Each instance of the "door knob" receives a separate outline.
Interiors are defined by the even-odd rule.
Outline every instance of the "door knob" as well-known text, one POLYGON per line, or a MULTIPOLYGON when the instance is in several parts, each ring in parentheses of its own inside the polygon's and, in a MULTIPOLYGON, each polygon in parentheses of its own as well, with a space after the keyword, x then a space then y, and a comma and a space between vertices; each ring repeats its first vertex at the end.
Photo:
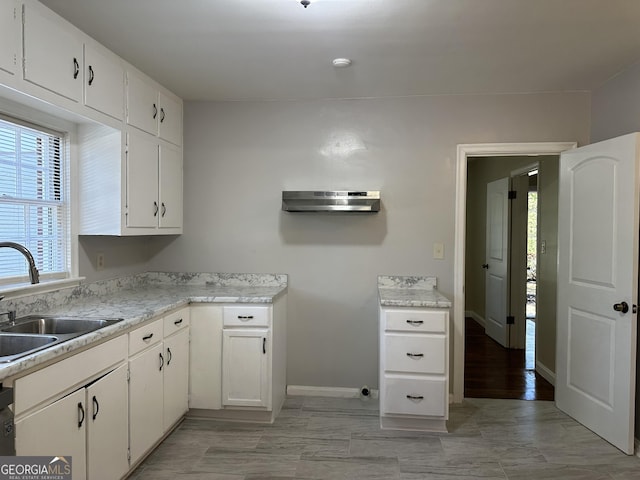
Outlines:
POLYGON ((485 263, 486 264, 482 264, 482 268, 485 269, 489 269, 489 264, 485 263))
POLYGON ((628 312, 629 310, 629 306, 626 302, 622 301, 624 302, 614 304, 613 307, 613 308, 615 311, 623 313, 623 314, 628 312))

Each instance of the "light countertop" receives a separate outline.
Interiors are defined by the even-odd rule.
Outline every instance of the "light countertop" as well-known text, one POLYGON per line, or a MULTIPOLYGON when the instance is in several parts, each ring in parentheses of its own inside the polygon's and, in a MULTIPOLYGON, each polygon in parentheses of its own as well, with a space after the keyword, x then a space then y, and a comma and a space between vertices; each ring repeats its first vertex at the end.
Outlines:
POLYGON ((378 293, 381 306, 411 307, 424 308, 451 308, 452 304, 450 300, 437 290, 437 283, 435 277, 401 276, 378 276, 378 293))
POLYGON ((3 302, 5 308, 16 309, 19 317, 31 314, 77 316, 88 318, 124 318, 122 321, 21 358, 9 363, 0 364, 0 381, 86 346, 125 332, 151 319, 192 303, 237 303, 270 304, 287 290, 287 275, 239 274, 164 274, 152 273, 86 285, 64 291, 36 295, 3 302))

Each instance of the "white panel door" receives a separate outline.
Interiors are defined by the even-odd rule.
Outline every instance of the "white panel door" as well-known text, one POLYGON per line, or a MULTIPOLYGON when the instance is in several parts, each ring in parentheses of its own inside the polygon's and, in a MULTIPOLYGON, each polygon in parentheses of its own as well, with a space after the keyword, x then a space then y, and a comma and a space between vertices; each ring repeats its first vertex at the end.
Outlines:
POLYGON ((158 195, 158 144, 150 137, 143 135, 127 134, 127 227, 134 227, 153 228, 157 227, 160 210, 158 195))
POLYGON ((82 388, 27 417, 15 423, 16 439, 16 455, 22 456, 27 455, 32 456, 71 457, 73 480, 82 480, 86 478, 86 432, 85 428, 88 413, 85 401, 85 389, 82 388))
POLYGON ((106 472, 113 478, 122 478, 129 468, 128 457, 128 398, 127 365, 123 365, 86 388, 87 422, 87 474, 89 479, 97 479, 105 476, 106 472))
POLYGON ((485 330, 487 334, 503 346, 508 347, 508 329, 506 323, 508 308, 508 263, 509 229, 509 202, 508 198, 509 184, 509 178, 503 178, 487 184, 486 240, 486 269, 485 280, 486 295, 485 330))
POLYGON ((638 162, 639 134, 632 134, 562 153, 560 160, 557 342, 556 403, 558 407, 626 453, 632 454, 635 400, 636 316, 638 284, 639 173, 638 162), (624 301, 629 311, 615 311, 622 308, 624 301))
POLYGON ((163 145, 160 146, 159 161, 159 197, 160 201, 159 228, 181 228, 183 216, 183 179, 182 156, 180 150, 163 145))
POLYGON ((223 363, 222 386, 222 404, 230 406, 244 406, 267 407, 268 403, 270 382, 268 376, 268 353, 270 348, 267 329, 239 329, 223 329, 223 363))

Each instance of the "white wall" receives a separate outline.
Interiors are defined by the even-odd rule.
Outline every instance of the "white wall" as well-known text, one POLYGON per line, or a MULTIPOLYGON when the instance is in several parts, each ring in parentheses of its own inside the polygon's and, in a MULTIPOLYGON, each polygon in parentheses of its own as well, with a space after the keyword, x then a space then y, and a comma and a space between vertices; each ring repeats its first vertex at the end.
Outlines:
POLYGON ((289 273, 288 346, 288 384, 353 387, 365 384, 377 387, 377 303, 376 278, 378 274, 437 275, 441 291, 452 298, 456 144, 465 143, 555 141, 577 141, 583 144, 588 140, 590 103, 588 93, 566 94, 426 97, 383 99, 270 102, 191 103, 185 104, 185 234, 175 239, 154 239, 154 249, 160 252, 149 262, 150 269, 228 272, 268 272, 289 273), (281 191, 289 189, 381 189, 383 209, 378 215, 342 216, 288 214, 281 211, 281 191), (445 260, 432 260, 432 243, 444 242, 445 260))
POLYGON ((592 92, 591 137, 592 143, 634 132, 640 131, 640 62, 611 79, 599 88, 592 92))

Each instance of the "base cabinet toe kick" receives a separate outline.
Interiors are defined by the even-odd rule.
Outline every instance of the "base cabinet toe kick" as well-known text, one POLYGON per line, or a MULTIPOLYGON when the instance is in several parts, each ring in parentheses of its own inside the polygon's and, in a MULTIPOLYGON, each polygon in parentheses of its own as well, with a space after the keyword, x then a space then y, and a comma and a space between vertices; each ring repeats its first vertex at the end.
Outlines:
POLYGON ((448 415, 449 366, 449 310, 442 308, 389 307, 380 307, 379 313, 380 335, 380 424, 382 429, 416 430, 446 432, 448 415))

